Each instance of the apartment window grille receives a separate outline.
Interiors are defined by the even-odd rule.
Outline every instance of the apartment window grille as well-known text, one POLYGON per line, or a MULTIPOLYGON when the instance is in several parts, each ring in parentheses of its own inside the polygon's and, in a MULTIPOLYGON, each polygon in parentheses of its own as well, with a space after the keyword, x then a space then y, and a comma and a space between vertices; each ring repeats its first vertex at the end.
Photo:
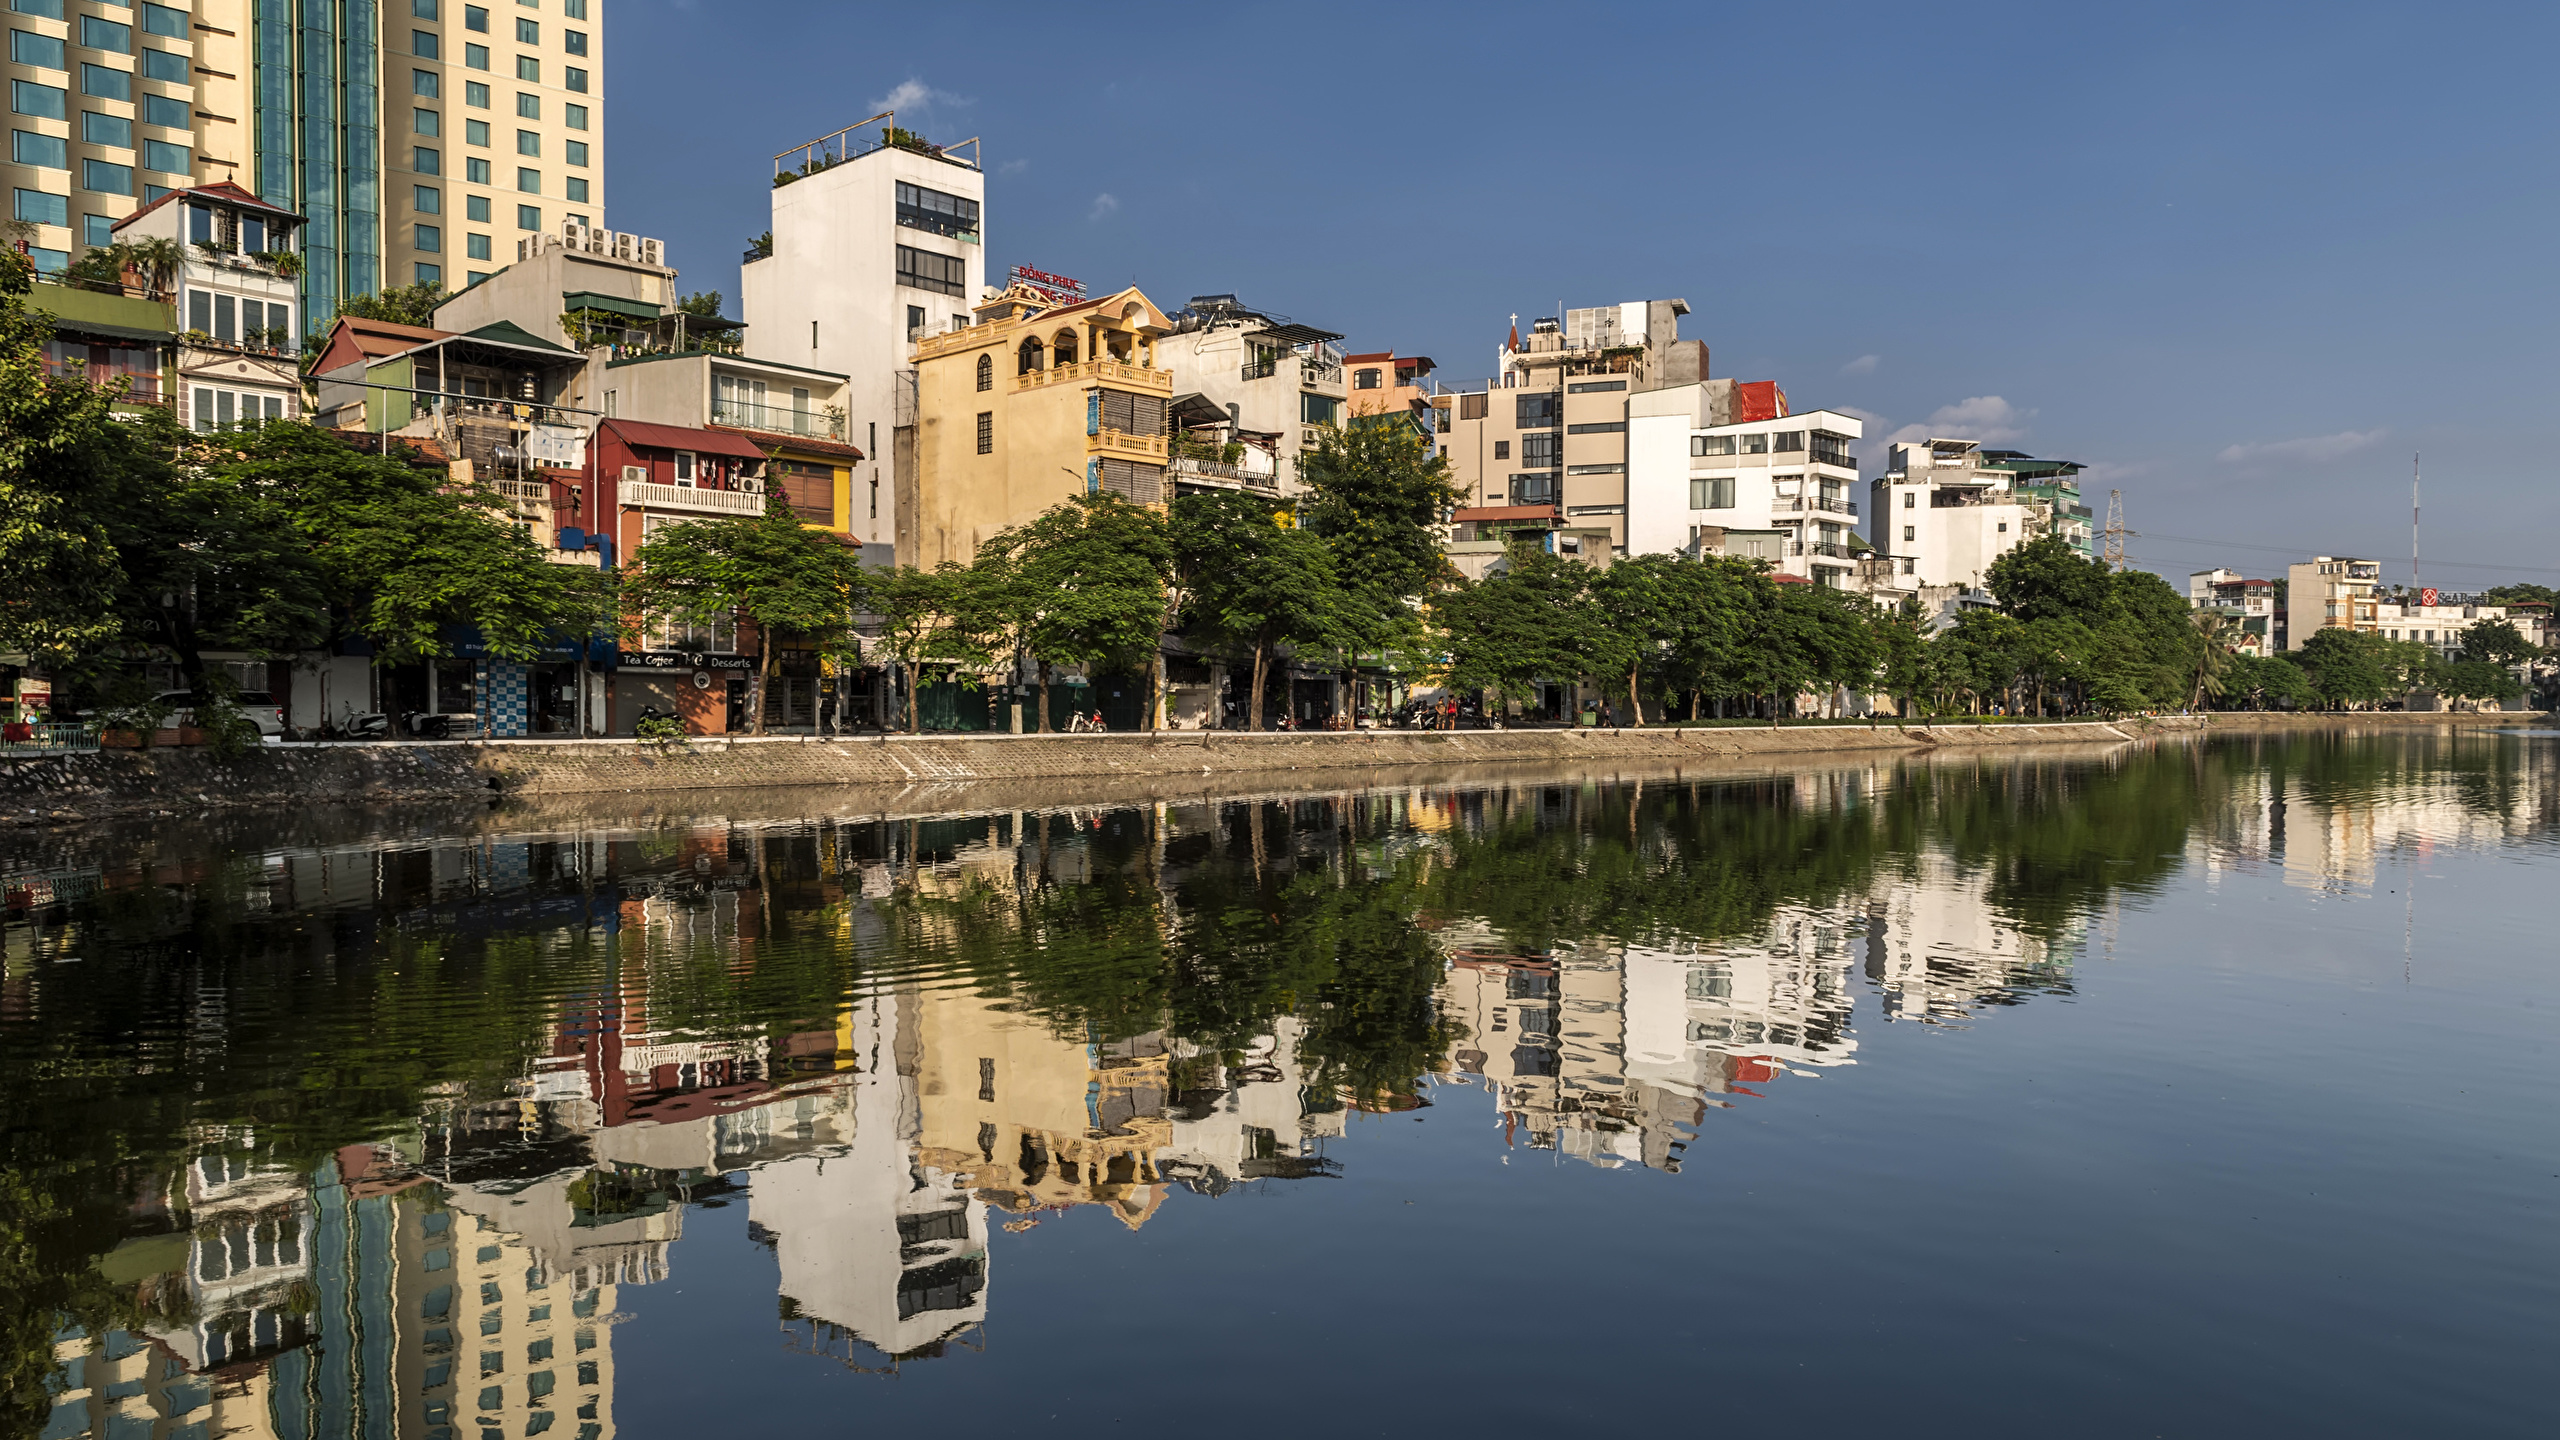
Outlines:
POLYGON ((992 354, 982 354, 978 358, 976 364, 976 389, 982 393, 993 390, 994 372, 994 364, 992 354))
POLYGON ((945 294, 962 295, 966 293, 967 266, 964 259, 899 245, 896 249, 896 280, 898 284, 945 294))
POLYGON ((993 412, 977 412, 976 447, 977 453, 982 455, 991 454, 993 447, 993 412))
POLYGON ((1164 496, 1163 467, 1106 457, 1096 463, 1094 472, 1098 478, 1100 489, 1117 495, 1136 504, 1149 505, 1162 503, 1164 496))

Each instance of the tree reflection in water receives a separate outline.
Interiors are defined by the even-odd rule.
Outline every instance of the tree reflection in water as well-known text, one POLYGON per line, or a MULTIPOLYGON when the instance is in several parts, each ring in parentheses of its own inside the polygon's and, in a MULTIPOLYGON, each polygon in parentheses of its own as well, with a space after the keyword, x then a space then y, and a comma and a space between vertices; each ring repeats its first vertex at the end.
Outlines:
POLYGON ((4 985, 6 1152, 0 1166, 0 1398, 14 1427, 99 1436, 132 1419, 305 1435, 371 1433, 610 1433, 616 1291, 666 1278, 689 1211, 738 1204, 778 1265, 786 1344, 880 1370, 981 1340, 990 1235, 1088 1205, 1140 1226, 1172 1195, 1339 1174, 1326 1145, 1355 1114, 1427 1107, 1443 1084, 1484 1086, 1512 1144, 1673 1171, 1710 1112, 1795 1069, 1853 1064, 1859 1021, 1948 1024, 2069 988, 2092 924, 2190 867, 2266 866, 2306 885, 2368 885, 2374 856, 2402 842, 2547 836, 2556 826, 2549 754, 2481 740, 2311 738, 2137 751, 2090 763, 1991 759, 1759 776, 1363 791, 1250 802, 751 825, 712 819, 619 829, 485 820, 415 841, 294 844, 178 828, 94 864, 10 861, 4 985))

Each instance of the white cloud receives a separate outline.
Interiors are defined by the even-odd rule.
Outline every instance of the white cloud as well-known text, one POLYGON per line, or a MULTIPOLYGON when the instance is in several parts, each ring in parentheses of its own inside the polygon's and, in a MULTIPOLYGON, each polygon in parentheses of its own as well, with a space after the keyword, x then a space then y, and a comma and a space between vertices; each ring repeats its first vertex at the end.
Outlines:
POLYGON ((973 103, 971 99, 933 88, 919 77, 910 77, 894 87, 887 95, 868 101, 873 110, 929 114, 939 105, 965 107, 973 103))
POLYGON ((1976 396, 1935 410, 1926 422, 1902 427, 1886 438, 1897 443, 1937 438, 1963 439, 1996 445, 2023 439, 2035 410, 2018 408, 1999 396, 1976 396))
POLYGON ((1864 375, 1874 373, 1880 363, 1880 355, 1870 353, 1862 355, 1843 365, 1839 372, 1844 375, 1864 375))
POLYGON ((1022 173, 1031 167, 1029 159, 1017 158, 1001 162, 997 168, 997 173, 1001 176, 1008 176, 1022 173))
POLYGON ((2226 463, 2275 462, 2329 462, 2369 447, 2385 436, 2386 430, 2377 428, 2369 431, 2344 431, 2329 435, 2297 438, 2283 441, 2234 444, 2218 452, 2218 458, 2226 463))
POLYGON ((1096 196, 1091 205, 1088 217, 1090 221, 1099 222, 1118 210, 1120 203, 1115 196, 1106 191, 1096 196))

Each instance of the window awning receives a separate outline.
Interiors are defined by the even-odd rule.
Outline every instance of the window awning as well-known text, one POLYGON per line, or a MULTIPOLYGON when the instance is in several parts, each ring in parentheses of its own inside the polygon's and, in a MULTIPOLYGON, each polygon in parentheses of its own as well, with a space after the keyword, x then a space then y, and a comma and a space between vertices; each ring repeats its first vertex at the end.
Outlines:
POLYGON ((1272 341, 1280 344, 1292 346, 1334 341, 1344 338, 1340 333, 1327 331, 1308 325, 1291 323, 1270 326, 1260 331, 1248 332, 1248 339, 1272 341))
POLYGON ((153 345, 167 344, 174 338, 172 332, 151 330, 83 320, 72 320, 48 314, 57 333, 92 337, 103 339, 135 341, 153 345))
POLYGON ((767 458, 766 452, 738 434, 609 418, 598 426, 600 433, 611 433, 628 444, 652 448, 689 451, 761 461, 767 458))
POLYGON ((641 320, 652 321, 659 319, 663 312, 658 305, 598 293, 597 292, 564 292, 563 307, 566 311, 597 310, 622 315, 641 320))

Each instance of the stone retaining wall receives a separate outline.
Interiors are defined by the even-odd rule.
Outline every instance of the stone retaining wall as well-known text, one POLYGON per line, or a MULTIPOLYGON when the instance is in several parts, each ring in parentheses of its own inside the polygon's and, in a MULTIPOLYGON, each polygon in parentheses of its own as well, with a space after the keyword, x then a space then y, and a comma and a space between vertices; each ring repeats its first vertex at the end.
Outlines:
POLYGON ((790 788, 899 789, 998 782, 1034 792, 1042 783, 1093 795, 1115 781, 1199 776, 1356 776, 1390 769, 1432 773, 1526 765, 1585 772, 1622 764, 1647 770, 1759 756, 1781 761, 2052 746, 2089 747, 2200 733, 2402 729, 2534 723, 2529 715, 2373 714, 2369 715, 2224 715, 2042 724, 1856 725, 1568 730, 1240 734, 1214 731, 1086 736, 949 736, 704 740, 664 749, 629 741, 506 743, 394 743, 270 746, 225 760, 201 749, 122 752, 0 763, 0 824, 51 824, 119 816, 196 814, 232 808, 790 788))

